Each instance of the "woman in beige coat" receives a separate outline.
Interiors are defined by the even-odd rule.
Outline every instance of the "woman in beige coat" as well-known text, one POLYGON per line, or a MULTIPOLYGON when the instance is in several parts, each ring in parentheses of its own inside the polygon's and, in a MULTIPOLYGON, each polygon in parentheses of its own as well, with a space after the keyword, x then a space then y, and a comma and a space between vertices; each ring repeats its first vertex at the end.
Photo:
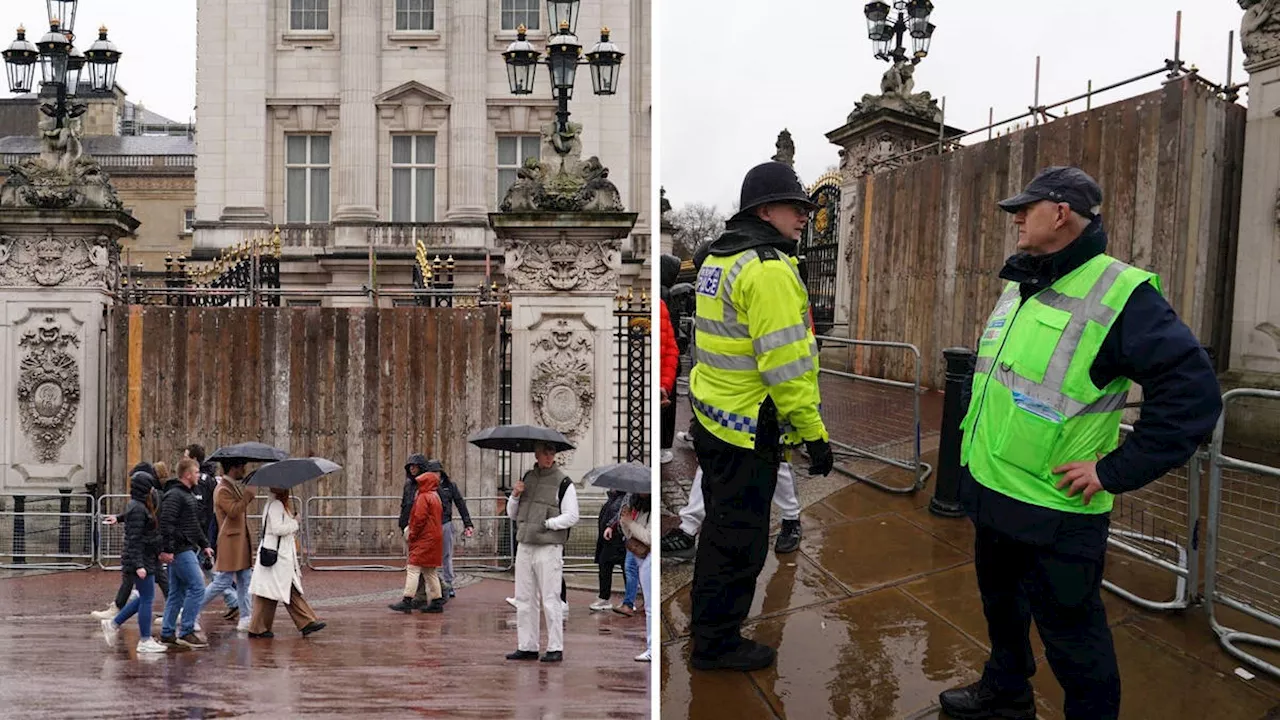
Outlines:
POLYGON ((656 600, 651 591, 651 577, 650 572, 652 555, 649 551, 651 539, 650 528, 651 496, 647 494, 631 494, 621 509, 619 515, 618 522, 628 543, 627 549, 640 559, 639 572, 641 587, 645 603, 646 641, 646 650, 634 658, 637 662, 651 662, 651 656, 653 631, 656 620, 651 608, 656 608, 656 600), (643 552, 642 558, 637 550, 643 552))
POLYGON ((268 502, 262 518, 262 538, 254 557, 254 568, 248 590, 253 597, 252 620, 247 634, 252 638, 269 638, 274 636, 271 630, 278 602, 284 602, 291 618, 304 637, 323 629, 327 624, 320 622, 302 594, 300 565, 296 549, 295 537, 299 527, 296 517, 288 510, 289 493, 288 489, 270 488, 272 499, 268 502), (277 552, 277 561, 269 567, 261 564, 261 551, 263 547, 277 552))

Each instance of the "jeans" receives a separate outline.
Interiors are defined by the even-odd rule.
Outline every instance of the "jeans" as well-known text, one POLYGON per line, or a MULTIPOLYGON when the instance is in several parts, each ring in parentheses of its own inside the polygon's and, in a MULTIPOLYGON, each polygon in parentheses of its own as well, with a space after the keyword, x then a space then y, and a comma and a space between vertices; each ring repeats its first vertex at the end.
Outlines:
POLYGON ((657 607, 650 604, 656 602, 651 595, 651 582, 650 571, 652 554, 639 561, 638 569, 640 582, 646 605, 645 617, 646 631, 646 649, 651 652, 653 648, 653 631, 657 613, 649 611, 649 607, 657 607))
POLYGON ((241 618, 246 621, 249 617, 250 605, 248 599, 248 588, 252 571, 251 568, 235 571, 215 572, 213 582, 205 589, 201 602, 201 610, 213 601, 219 593, 223 593, 225 599, 230 590, 231 583, 235 582, 235 597, 225 601, 228 607, 234 609, 238 608, 241 613, 241 618))
POLYGON ((162 625, 162 637, 174 637, 179 612, 181 612, 181 621, 178 636, 184 636, 193 632, 204 594, 203 576, 195 552, 191 550, 186 550, 175 555, 169 569, 170 592, 167 596, 162 625))
MULTIPOLYGON (((628 550, 624 564, 624 572, 625 588, 623 604, 634 608, 639 587, 640 573, 640 560, 628 550)), ((649 602, 648 595, 645 602, 649 602)))
POLYGON ((149 573, 145 579, 137 579, 135 574, 134 586, 138 591, 138 596, 128 602, 114 618, 114 622, 118 628, 132 616, 136 613, 139 626, 140 640, 145 640, 151 637, 152 617, 152 608, 154 599, 156 578, 149 573))
POLYGON ((453 550, 455 540, 451 521, 442 524, 443 549, 443 562, 440 569, 440 580, 446 585, 451 587, 454 581, 453 560, 453 550))
MULTIPOLYGON (((228 584, 220 587, 223 596, 224 602, 229 609, 243 608, 247 607, 238 598, 237 589, 234 589, 228 584)), ((215 580, 218 573, 213 571, 207 571, 201 568, 202 574, 206 585, 215 580)), ((203 601, 202 608, 209 603, 208 599, 203 601)))

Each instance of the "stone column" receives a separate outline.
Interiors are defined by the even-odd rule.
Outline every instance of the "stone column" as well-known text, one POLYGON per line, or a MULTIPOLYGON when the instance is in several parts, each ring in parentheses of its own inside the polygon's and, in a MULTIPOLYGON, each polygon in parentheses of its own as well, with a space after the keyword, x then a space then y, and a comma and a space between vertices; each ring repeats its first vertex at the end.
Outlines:
POLYGON ((377 203, 377 117, 373 100, 379 80, 379 31, 378 2, 347 2, 342 4, 341 21, 340 115, 336 157, 337 201, 333 218, 336 223, 378 220, 377 203))
MULTIPOLYGON (((1280 389, 1280 204, 1280 117, 1275 111, 1280 105, 1280 10, 1271 2, 1245 2, 1246 8, 1240 34, 1249 79, 1248 110, 1245 139, 1230 355, 1228 372, 1222 379, 1223 388, 1236 387, 1280 389)), ((1280 435, 1280 414, 1276 402, 1232 402, 1227 411, 1227 431, 1237 443, 1273 449, 1276 437, 1280 435)))
MULTIPOLYGON (((621 259, 621 243, 635 226, 636 213, 545 213, 517 212, 492 214, 489 221, 503 245, 512 306, 512 423, 552 427, 567 436, 578 448, 560 456, 565 472, 577 481, 593 467, 615 462, 616 421, 612 411, 614 406, 615 321, 613 316, 621 259)), ((532 466, 532 456, 517 456, 514 478, 532 466)))
POLYGON ((35 208, 0 208, 0 409, 0 479, 0 492, 40 494, 62 491, 86 492, 87 487, 106 480, 100 444, 106 388, 100 382, 106 358, 104 315, 119 276, 119 238, 136 230, 138 221, 118 210, 51 210, 35 208))
MULTIPOLYGON (((267 5, 259 0, 228 0, 225 15, 225 63, 224 90, 226 119, 234 118, 234 124, 226 128, 222 146, 225 154, 224 203, 219 220, 228 222, 265 223, 270 219, 267 207, 267 165, 263 155, 268 151, 266 101, 268 54, 273 45, 270 39, 267 5)), ((218 42, 216 34, 211 42, 218 42)))
POLYGON ((449 8, 448 60, 450 85, 449 91, 453 99, 449 117, 448 209, 445 218, 451 222, 483 224, 488 211, 487 156, 490 147, 486 105, 486 79, 489 66, 486 9, 486 2, 453 2, 449 8))

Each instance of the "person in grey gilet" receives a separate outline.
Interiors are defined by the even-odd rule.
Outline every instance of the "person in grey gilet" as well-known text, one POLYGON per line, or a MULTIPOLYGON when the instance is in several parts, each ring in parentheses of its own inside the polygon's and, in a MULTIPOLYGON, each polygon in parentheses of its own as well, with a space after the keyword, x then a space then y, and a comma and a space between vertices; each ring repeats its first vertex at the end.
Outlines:
POLYGON ((571 480, 555 463, 555 448, 539 443, 535 448, 536 465, 516 483, 507 505, 507 514, 516 524, 517 547, 515 569, 518 646, 516 651, 506 656, 510 660, 537 660, 539 655, 540 616, 545 614, 547 631, 547 653, 540 658, 544 662, 560 662, 563 652, 564 606, 561 599, 564 545, 567 541, 570 528, 578 522, 579 512, 576 490, 571 480))

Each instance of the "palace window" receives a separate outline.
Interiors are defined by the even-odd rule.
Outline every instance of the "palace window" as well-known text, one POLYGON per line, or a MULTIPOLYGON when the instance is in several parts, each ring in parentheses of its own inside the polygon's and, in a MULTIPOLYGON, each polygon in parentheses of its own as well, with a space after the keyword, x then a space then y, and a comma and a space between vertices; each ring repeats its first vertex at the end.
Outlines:
POLYGON ((395 30, 400 31, 429 31, 434 29, 434 0, 396 0, 396 17, 395 30))
POLYGON ((326 135, 286 135, 286 217, 288 223, 325 223, 329 221, 330 190, 330 137, 326 135))
POLYGON ((290 0, 290 29, 296 31, 325 31, 329 29, 329 0, 290 0))
POLYGON ((516 30, 520 25, 524 25, 527 29, 534 30, 539 28, 540 13, 539 0, 502 0, 501 7, 501 29, 506 30, 516 30))
POLYGON ((392 221, 399 223, 434 223, 436 158, 436 136, 431 134, 392 135, 392 221))

